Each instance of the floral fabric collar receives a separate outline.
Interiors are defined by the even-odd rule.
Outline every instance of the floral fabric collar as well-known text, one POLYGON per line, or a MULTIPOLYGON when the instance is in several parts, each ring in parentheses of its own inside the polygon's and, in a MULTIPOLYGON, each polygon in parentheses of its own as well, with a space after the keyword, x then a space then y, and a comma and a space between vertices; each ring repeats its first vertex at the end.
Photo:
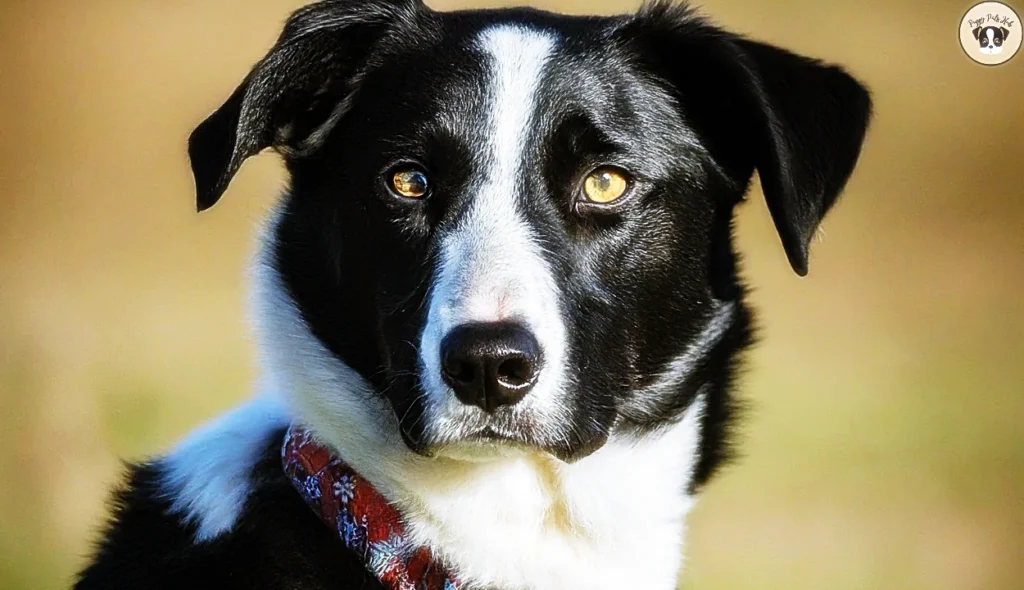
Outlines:
POLYGON ((347 548, 361 557, 367 568, 388 590, 459 590, 459 582, 446 571, 441 564, 434 561, 429 548, 413 546, 407 536, 400 514, 379 492, 321 444, 308 431, 293 425, 286 434, 282 449, 283 468, 296 490, 326 525, 336 532, 347 548))

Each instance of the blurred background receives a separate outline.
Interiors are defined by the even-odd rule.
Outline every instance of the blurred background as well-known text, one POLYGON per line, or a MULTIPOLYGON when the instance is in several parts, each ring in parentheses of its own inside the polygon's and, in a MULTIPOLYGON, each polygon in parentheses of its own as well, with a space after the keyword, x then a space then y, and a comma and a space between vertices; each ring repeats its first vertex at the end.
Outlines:
MULTIPOLYGON (((740 389, 751 406, 739 445, 744 457, 712 482, 691 520, 684 589, 1020 589, 1024 575, 1024 155, 1024 55, 996 68, 977 65, 961 53, 956 30, 969 3, 896 0, 821 3, 813 0, 703 0, 703 11, 725 27, 846 65, 875 91, 876 117, 860 165, 814 248, 809 278, 799 279, 790 271, 756 186, 738 221, 738 236, 764 340, 752 353, 740 389)), ((185 148, 190 129, 223 101, 275 38, 285 17, 302 0, 178 0, 174 2, 3 0, 0 4, 0 588, 61 588, 88 556, 122 461, 161 452, 196 425, 248 396, 255 374, 252 337, 246 319, 246 274, 258 224, 285 181, 278 160, 269 153, 249 162, 216 209, 197 216, 185 148)), ((633 2, 537 0, 536 6, 570 12, 614 12, 634 9, 633 2)), ((434 7, 448 9, 468 3, 434 0, 434 7)))

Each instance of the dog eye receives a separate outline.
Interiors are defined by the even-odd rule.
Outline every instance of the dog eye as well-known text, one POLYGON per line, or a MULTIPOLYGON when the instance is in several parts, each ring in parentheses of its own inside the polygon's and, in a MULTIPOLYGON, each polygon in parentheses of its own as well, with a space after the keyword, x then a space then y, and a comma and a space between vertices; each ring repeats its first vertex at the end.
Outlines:
POLYGON ((612 167, 602 167, 593 171, 584 179, 583 189, 584 195, 591 203, 604 204, 611 203, 624 195, 629 188, 630 182, 625 172, 612 167))
POLYGON ((415 168, 403 168, 393 172, 391 179, 391 188, 397 194, 403 197, 415 199, 423 198, 427 194, 429 187, 427 176, 423 171, 415 168))

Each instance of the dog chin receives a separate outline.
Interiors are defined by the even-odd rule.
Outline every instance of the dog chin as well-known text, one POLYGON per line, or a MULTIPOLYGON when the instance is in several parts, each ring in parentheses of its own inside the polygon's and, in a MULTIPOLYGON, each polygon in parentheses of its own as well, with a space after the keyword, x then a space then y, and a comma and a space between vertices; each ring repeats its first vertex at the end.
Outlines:
POLYGON ((547 429, 538 423, 524 420, 520 423, 508 418, 492 418, 476 421, 468 420, 455 429, 446 429, 443 435, 425 433, 421 443, 406 435, 405 440, 412 450, 423 456, 470 462, 485 462, 527 457, 547 457, 570 463, 587 456, 601 447, 607 438, 603 436, 591 437, 594 440, 570 442, 568 435, 555 428, 547 429))
POLYGON ((983 54, 990 55, 996 55, 1002 53, 1002 47, 989 47, 985 48, 981 48, 980 50, 983 54))

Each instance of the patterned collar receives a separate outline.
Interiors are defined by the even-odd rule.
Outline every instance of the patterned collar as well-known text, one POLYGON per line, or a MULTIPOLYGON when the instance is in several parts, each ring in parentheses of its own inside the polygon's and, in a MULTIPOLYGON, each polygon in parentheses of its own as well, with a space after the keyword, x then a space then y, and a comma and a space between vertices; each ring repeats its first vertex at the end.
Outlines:
POLYGON ((433 561, 429 548, 413 546, 405 533, 405 528, 398 511, 365 480, 318 442, 308 431, 293 425, 287 432, 282 449, 283 466, 294 487, 325 524, 336 532, 347 548, 362 557, 368 571, 374 574, 387 590, 458 590, 459 582, 446 572, 442 565, 433 561))

